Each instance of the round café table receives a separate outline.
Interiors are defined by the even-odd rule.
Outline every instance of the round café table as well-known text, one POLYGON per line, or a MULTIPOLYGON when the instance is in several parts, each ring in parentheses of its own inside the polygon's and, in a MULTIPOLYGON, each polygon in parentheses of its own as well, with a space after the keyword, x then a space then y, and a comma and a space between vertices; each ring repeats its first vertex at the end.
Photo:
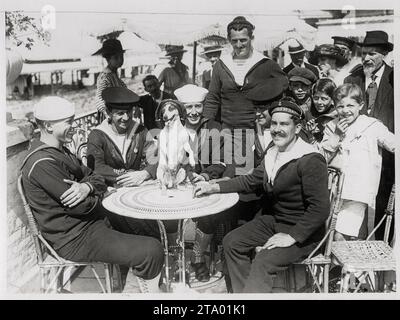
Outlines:
POLYGON ((119 215, 140 219, 149 219, 157 221, 165 254, 165 271, 167 292, 171 292, 171 286, 169 276, 169 247, 165 227, 162 220, 178 220, 178 263, 180 274, 179 278, 181 285, 185 286, 186 281, 185 276, 186 267, 185 260, 184 234, 186 224, 189 219, 215 214, 227 209, 233 206, 238 201, 239 197, 237 193, 217 194, 208 195, 197 198, 193 198, 193 193, 194 187, 190 184, 178 186, 179 189, 161 190, 160 185, 154 180, 138 187, 123 187, 112 193, 103 200, 103 205, 106 209, 119 215))

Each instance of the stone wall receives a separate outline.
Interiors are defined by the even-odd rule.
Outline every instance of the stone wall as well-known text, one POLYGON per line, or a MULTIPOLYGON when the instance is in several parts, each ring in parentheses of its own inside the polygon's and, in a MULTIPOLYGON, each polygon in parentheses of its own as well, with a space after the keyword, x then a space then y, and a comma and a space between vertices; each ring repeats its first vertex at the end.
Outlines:
POLYGON ((33 130, 32 124, 23 120, 13 120, 8 117, 7 128, 7 150, 6 154, 7 158, 7 233, 8 237, 7 250, 7 292, 12 293, 34 293, 39 292, 38 279, 38 268, 36 264, 36 256, 33 241, 28 228, 27 221, 20 196, 17 189, 17 180, 20 173, 20 167, 29 147, 29 140, 32 136, 33 130))

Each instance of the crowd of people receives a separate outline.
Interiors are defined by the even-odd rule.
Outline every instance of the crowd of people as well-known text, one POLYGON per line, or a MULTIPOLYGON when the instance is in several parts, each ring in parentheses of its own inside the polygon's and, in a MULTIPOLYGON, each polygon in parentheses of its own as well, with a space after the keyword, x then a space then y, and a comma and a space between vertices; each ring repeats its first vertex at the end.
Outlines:
MULTIPOLYGON (((342 197, 343 203, 338 216, 335 239, 341 241, 364 239, 383 215, 394 180, 394 121, 393 68, 385 63, 384 58, 393 48, 385 31, 368 31, 362 43, 357 43, 350 38, 333 36, 333 44, 321 44, 309 53, 297 40, 288 46, 292 62, 282 69, 275 61, 256 51, 253 46, 255 25, 240 15, 227 25, 227 35, 233 51, 225 54, 220 46, 206 47, 203 53, 212 64, 212 69, 204 72, 202 87, 189 83, 188 69, 182 62, 183 46, 166 46, 170 64, 159 76, 149 75, 142 80, 148 94, 140 97, 126 87, 116 71, 123 65, 123 48, 117 39, 106 40, 96 54, 102 54, 108 64, 97 80, 97 107, 104 120, 88 135, 87 166, 82 165, 63 145, 71 141, 74 129, 74 109, 72 104, 60 97, 45 97, 35 108, 34 115, 41 133, 40 140, 32 144, 22 170, 24 188, 43 235, 62 257, 75 261, 99 261, 117 264, 130 268, 138 278, 143 292, 158 292, 164 256, 157 224, 153 221, 126 218, 107 211, 100 204, 108 188, 138 186, 146 180, 155 179, 158 162, 158 134, 167 120, 162 113, 169 108, 177 108, 179 119, 187 131, 196 162, 187 178, 196 183, 195 196, 199 197, 213 193, 239 192, 239 203, 224 212, 196 219, 196 229, 191 264, 198 281, 210 281, 210 271, 204 255, 220 223, 230 225, 223 240, 224 274, 228 292, 272 292, 274 275, 306 256, 314 249, 325 234, 324 224, 329 214, 328 165, 340 168, 345 176, 342 197), (357 45, 362 49, 361 63, 355 64, 351 52, 357 45), (261 248, 255 256, 254 249, 261 248)), ((166 225, 169 239, 176 238, 176 224, 173 220, 166 225)))

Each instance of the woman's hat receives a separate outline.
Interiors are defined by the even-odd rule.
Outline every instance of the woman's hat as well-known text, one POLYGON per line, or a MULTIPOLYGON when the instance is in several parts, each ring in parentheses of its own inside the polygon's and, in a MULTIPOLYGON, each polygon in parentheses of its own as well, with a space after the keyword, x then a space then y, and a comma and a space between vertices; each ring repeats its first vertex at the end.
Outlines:
POLYGON ((287 100, 284 98, 280 100, 273 102, 271 106, 268 110, 269 113, 272 118, 273 113, 280 112, 287 113, 295 116, 299 118, 299 119, 303 119, 304 117, 304 113, 302 109, 294 102, 287 100))
POLYGON ((386 32, 377 30, 379 31, 367 31, 363 42, 358 44, 362 47, 374 46, 381 47, 390 52, 393 50, 393 43, 389 42, 388 39, 388 35, 386 32))
POLYGON ((165 48, 166 52, 165 56, 171 56, 175 54, 182 53, 186 52, 188 50, 184 50, 184 49, 183 45, 178 46, 176 45, 167 45, 165 48))
POLYGON ((116 39, 108 39, 103 42, 102 46, 99 50, 92 54, 92 55, 96 55, 109 56, 122 52, 122 53, 126 51, 123 49, 120 41, 116 39))
POLYGON ((338 67, 341 67, 348 63, 348 60, 343 56, 342 51, 338 46, 331 44, 323 44, 321 45, 316 47, 312 53, 310 55, 309 61, 311 64, 318 65, 318 58, 321 57, 330 57, 335 59, 338 67))

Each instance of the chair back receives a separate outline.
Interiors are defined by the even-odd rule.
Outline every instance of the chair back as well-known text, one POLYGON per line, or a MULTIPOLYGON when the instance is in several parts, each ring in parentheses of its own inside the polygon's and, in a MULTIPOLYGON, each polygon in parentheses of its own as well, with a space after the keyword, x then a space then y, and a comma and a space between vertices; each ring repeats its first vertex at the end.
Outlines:
POLYGON ((37 255, 38 263, 40 264, 44 262, 45 258, 45 251, 57 260, 57 261, 62 262, 64 261, 55 251, 47 241, 45 240, 40 231, 37 224, 36 219, 35 219, 30 206, 27 200, 24 192, 21 174, 18 178, 17 187, 23 203, 24 211, 27 217, 28 221, 28 226, 33 238, 35 249, 37 255))
POLYGON ((331 254, 332 244, 336 227, 337 217, 342 205, 342 198, 341 198, 343 186, 344 178, 344 174, 339 168, 333 167, 328 167, 328 187, 330 195, 330 214, 327 220, 327 225, 326 223, 328 237, 325 249, 324 257, 328 258, 331 254))
POLYGON ((375 227, 368 236, 366 240, 370 240, 370 238, 374 235, 376 231, 382 224, 386 219, 384 235, 384 239, 383 239, 385 243, 388 243, 391 225, 393 218, 394 211, 395 205, 395 184, 393 184, 391 192, 389 198, 386 210, 384 215, 375 227))
POLYGON ((325 224, 326 228, 326 232, 323 238, 312 252, 311 252, 306 260, 311 259, 315 254, 322 246, 326 242, 324 254, 324 257, 328 259, 331 255, 332 245, 336 224, 337 216, 342 204, 341 196, 342 192, 344 178, 344 174, 339 168, 333 167, 328 167, 328 186, 330 202, 330 209, 329 216, 325 224))
POLYGON ((28 226, 30 231, 33 238, 35 248, 37 256, 39 262, 43 262, 44 258, 43 257, 43 253, 39 238, 40 232, 37 225, 36 221, 34 217, 31 209, 27 201, 23 188, 22 179, 22 178, 21 174, 18 178, 18 182, 17 187, 23 203, 24 211, 27 217, 28 221, 28 226))

